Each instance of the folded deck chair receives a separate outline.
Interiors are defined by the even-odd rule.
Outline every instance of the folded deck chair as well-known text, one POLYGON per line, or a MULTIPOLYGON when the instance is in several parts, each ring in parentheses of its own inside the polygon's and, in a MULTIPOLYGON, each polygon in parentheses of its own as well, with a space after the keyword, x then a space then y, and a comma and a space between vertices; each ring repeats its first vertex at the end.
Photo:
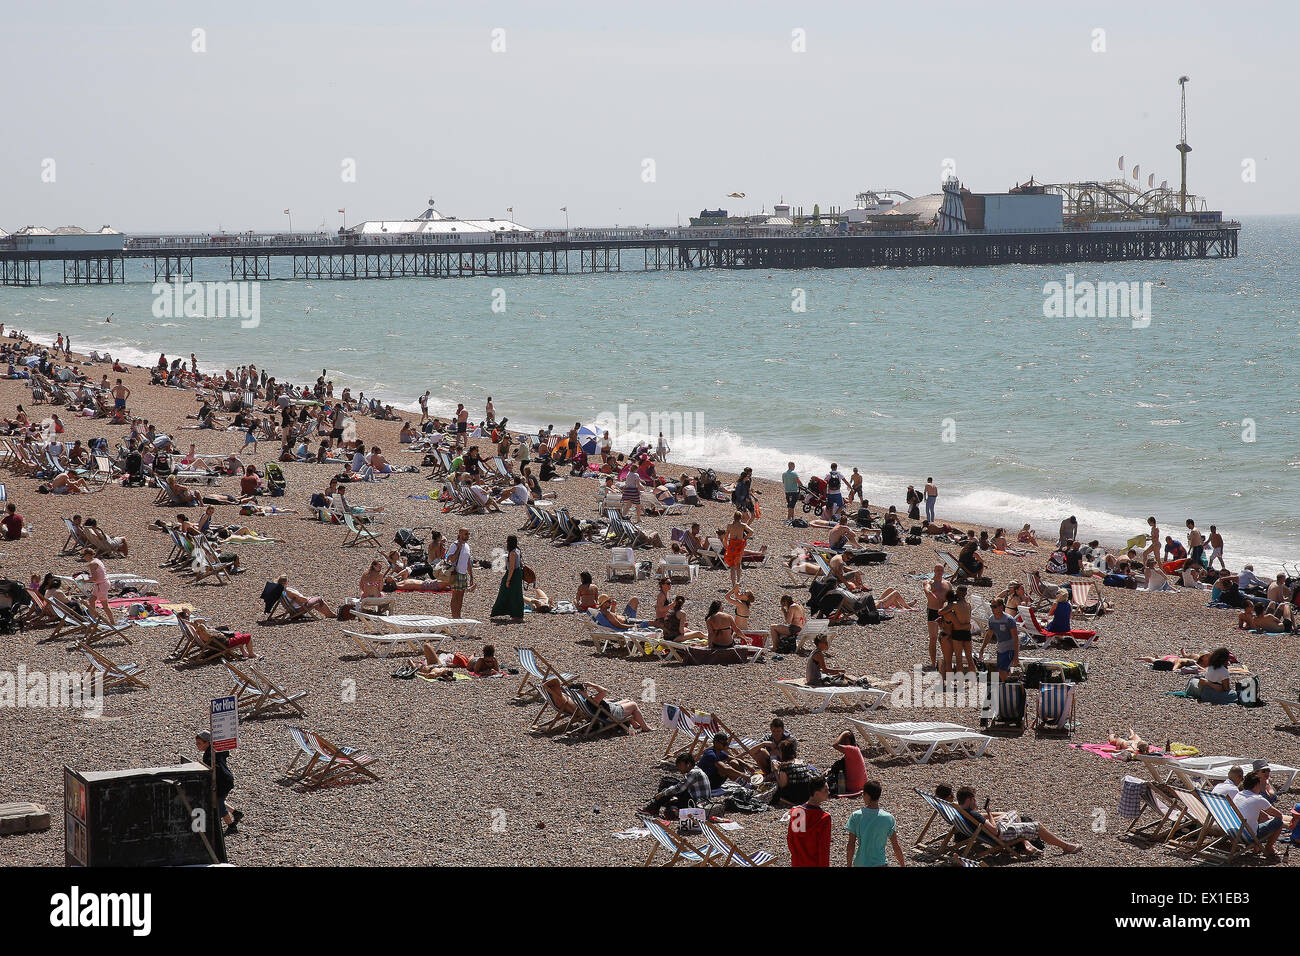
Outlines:
POLYGON ((742 851, 726 834, 722 829, 701 819, 700 824, 702 833, 708 846, 714 851, 714 855, 706 858, 706 863, 711 866, 726 866, 735 865, 743 867, 759 867, 771 864, 775 859, 774 855, 762 850, 749 854, 742 851))
POLYGON ((102 678, 104 690, 140 688, 147 689, 149 685, 140 676, 144 671, 140 664, 134 663, 116 664, 95 649, 83 643, 76 647, 89 661, 88 674, 98 675, 102 678))
POLYGON ((305 717, 305 710, 299 702, 308 695, 306 691, 292 692, 269 677, 251 661, 243 660, 237 663, 225 659, 222 663, 234 683, 229 695, 236 697, 241 719, 249 719, 292 714, 305 717))
POLYGON ((642 866, 647 867, 652 865, 656 856, 661 849, 667 851, 671 854, 668 860, 663 866, 670 867, 679 862, 692 866, 701 866, 706 864, 707 858, 713 856, 716 852, 707 842, 701 847, 692 846, 683 836, 674 832, 662 821, 652 817, 642 816, 638 818, 650 833, 652 840, 651 852, 642 866))
POLYGON ((1043 683, 1039 689, 1035 728, 1040 731, 1051 731, 1062 732, 1068 735, 1075 727, 1077 716, 1076 712, 1077 706, 1076 685, 1072 683, 1043 683))
POLYGON ((826 711, 832 702, 841 701, 852 707, 861 707, 868 710, 875 710, 884 704, 890 697, 890 692, 885 690, 855 686, 827 686, 811 687, 806 685, 803 678, 775 679, 777 687, 794 707, 803 707, 814 701, 818 706, 811 708, 811 713, 821 713, 826 711))

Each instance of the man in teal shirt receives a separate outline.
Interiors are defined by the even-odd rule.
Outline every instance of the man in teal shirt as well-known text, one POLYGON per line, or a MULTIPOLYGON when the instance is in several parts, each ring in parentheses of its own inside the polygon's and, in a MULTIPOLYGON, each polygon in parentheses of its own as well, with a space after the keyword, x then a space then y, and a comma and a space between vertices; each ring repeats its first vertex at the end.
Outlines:
POLYGON ((846 858, 847 864, 852 867, 886 867, 885 844, 889 842, 899 866, 905 866, 904 854, 896 833, 895 821, 891 814, 878 808, 882 789, 880 783, 876 781, 868 781, 864 787, 863 795, 864 807, 851 814, 845 826, 849 834, 846 858))
POLYGON ((787 499, 788 520, 793 520, 795 507, 799 501, 802 484, 796 471, 794 462, 788 462, 788 469, 782 476, 783 488, 787 499))

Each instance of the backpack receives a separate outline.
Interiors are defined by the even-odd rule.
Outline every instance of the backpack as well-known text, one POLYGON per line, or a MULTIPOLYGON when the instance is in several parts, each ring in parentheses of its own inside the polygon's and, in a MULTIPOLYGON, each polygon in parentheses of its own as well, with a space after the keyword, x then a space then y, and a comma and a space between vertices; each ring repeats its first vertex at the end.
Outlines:
POLYGON ((792 527, 802 528, 806 528, 809 526, 807 520, 796 516, 795 518, 791 519, 790 523, 792 527))
POLYGON ((910 534, 903 539, 907 545, 920 545, 922 540, 920 535, 910 534))
POLYGON ((840 489, 840 480, 837 474, 833 473, 828 476, 826 483, 826 489, 828 493, 838 493, 840 489))

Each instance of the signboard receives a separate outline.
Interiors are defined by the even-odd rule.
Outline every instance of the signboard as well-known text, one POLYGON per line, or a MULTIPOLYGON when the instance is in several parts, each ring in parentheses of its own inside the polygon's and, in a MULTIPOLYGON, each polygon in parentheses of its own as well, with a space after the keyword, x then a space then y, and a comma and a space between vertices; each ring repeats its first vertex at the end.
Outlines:
POLYGON ((212 699, 210 713, 210 730, 212 738, 211 745, 214 753, 236 749, 238 737, 238 710, 236 696, 226 696, 212 699))

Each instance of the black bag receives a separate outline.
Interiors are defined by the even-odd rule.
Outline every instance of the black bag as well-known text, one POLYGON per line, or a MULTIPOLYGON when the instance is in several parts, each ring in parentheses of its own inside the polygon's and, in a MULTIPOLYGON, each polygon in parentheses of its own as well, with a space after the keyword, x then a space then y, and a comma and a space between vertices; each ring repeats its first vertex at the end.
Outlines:
POLYGON ((920 545, 922 541, 921 535, 909 534, 904 540, 907 545, 920 545))
POLYGON ((881 617, 871 594, 859 596, 854 602, 854 611, 859 625, 869 625, 881 623, 881 617))
POLYGON ((791 527, 806 528, 809 526, 807 521, 800 517, 796 517, 790 520, 791 527))
POLYGON ((886 562, 886 552, 870 550, 860 550, 845 553, 849 563, 854 566, 878 564, 886 562))

